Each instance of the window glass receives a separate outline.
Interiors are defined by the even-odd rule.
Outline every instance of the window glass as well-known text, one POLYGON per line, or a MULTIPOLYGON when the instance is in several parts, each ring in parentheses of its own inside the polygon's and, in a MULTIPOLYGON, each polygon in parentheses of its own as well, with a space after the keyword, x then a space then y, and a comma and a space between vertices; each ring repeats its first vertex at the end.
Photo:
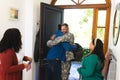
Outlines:
POLYGON ((64 23, 68 23, 69 25, 69 31, 74 34, 75 39, 75 43, 78 43, 83 47, 89 48, 89 44, 91 41, 92 34, 92 30, 93 16, 93 9, 65 9, 64 12, 64 23))
POLYGON ((104 41, 105 29, 106 28, 97 28, 97 38, 101 39, 102 41, 103 43, 104 41))
MULTIPOLYGON (((74 5, 75 3, 71 0, 57 0, 55 4, 56 5, 74 5)), ((86 0, 82 3, 85 4, 102 4, 106 3, 105 0, 91 0, 93 1, 89 0, 86 0)), ((78 0, 74 0, 77 4, 78 2, 78 0)), ((80 1, 82 0, 79 0, 80 1)))
POLYGON ((98 28, 100 26, 101 27, 105 27, 106 17, 106 10, 99 10, 98 13, 98 28))
POLYGON ((89 0, 85 0, 84 4, 102 4, 106 3, 105 0, 91 0, 93 1, 89 0))
POLYGON ((74 3, 70 0, 57 0, 55 5, 74 5, 76 3, 74 3))

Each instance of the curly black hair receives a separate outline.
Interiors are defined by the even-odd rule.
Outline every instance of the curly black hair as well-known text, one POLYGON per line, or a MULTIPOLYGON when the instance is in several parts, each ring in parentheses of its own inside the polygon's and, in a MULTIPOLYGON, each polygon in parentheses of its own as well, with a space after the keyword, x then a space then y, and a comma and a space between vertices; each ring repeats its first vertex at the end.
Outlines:
POLYGON ((20 31, 16 28, 9 28, 11 29, 7 29, 4 34, 3 37, 0 42, 0 52, 2 52, 8 49, 12 49, 16 52, 19 52, 20 48, 21 50, 22 43, 21 39, 21 35, 20 31))

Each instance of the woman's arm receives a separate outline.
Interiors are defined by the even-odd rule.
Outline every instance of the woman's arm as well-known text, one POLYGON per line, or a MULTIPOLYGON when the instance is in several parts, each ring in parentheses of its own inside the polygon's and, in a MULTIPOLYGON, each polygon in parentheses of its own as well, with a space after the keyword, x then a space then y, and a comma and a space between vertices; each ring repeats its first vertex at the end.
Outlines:
POLYGON ((111 53, 108 51, 110 50, 108 50, 105 56, 105 60, 103 70, 102 68, 102 73, 104 77, 105 80, 107 80, 107 76, 109 68, 109 66, 111 59, 111 53))
POLYGON ((95 69, 97 62, 97 56, 95 55, 91 55, 89 56, 84 60, 86 61, 83 61, 84 66, 80 68, 77 69, 77 70, 81 76, 82 75, 84 77, 88 77, 94 74, 95 69))
POLYGON ((15 65, 8 68, 6 72, 7 73, 9 73, 21 71, 29 65, 27 64, 18 64, 20 65, 15 65))
POLYGON ((12 57, 13 61, 12 59, 13 62, 11 66, 6 70, 6 73, 10 73, 14 72, 21 71, 29 65, 24 63, 25 64, 18 64, 16 53, 12 52, 14 53, 10 53, 12 54, 12 57))
POLYGON ((50 38, 52 40, 54 40, 56 36, 54 33, 50 38))
POLYGON ((73 34, 69 33, 67 33, 62 36, 60 36, 56 38, 50 42, 50 46, 56 45, 57 44, 61 42, 65 42, 65 41, 73 44, 74 42, 74 38, 73 34))

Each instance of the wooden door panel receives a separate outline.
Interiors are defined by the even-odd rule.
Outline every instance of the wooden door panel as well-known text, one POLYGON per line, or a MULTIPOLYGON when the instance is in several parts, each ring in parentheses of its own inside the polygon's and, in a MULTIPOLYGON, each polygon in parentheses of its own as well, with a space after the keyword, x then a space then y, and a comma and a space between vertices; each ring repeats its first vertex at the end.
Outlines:
POLYGON ((44 3, 41 3, 41 25, 40 29, 42 29, 40 31, 41 35, 40 36, 41 40, 40 45, 40 56, 41 58, 45 58, 49 49, 46 45, 46 43, 50 38, 51 35, 54 34, 57 29, 57 25, 62 23, 63 21, 63 9, 58 8, 44 3))
POLYGON ((54 34, 57 29, 57 25, 62 23, 63 21, 63 9, 58 8, 44 3, 41 3, 41 23, 40 30, 40 34, 39 39, 40 37, 39 48, 39 60, 40 64, 39 69, 39 80, 48 80, 48 76, 47 78, 48 74, 47 75, 46 61, 43 59, 46 58, 47 54, 47 53, 49 49, 46 44, 46 43, 50 38, 51 35, 54 34))

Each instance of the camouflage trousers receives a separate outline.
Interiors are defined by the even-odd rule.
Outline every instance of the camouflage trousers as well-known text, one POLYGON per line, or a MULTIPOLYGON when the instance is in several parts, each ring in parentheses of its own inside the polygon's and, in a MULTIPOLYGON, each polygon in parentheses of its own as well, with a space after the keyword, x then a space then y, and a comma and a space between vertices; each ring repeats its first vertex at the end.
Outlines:
POLYGON ((62 80, 68 80, 68 78, 70 73, 71 61, 68 61, 60 63, 63 65, 61 65, 62 69, 62 75, 61 73, 62 80))
POLYGON ((70 72, 71 64, 71 60, 75 59, 74 58, 74 56, 73 52, 69 51, 66 51, 66 62, 62 62, 61 65, 62 71, 62 75, 61 73, 62 80, 68 80, 68 79, 70 72))

